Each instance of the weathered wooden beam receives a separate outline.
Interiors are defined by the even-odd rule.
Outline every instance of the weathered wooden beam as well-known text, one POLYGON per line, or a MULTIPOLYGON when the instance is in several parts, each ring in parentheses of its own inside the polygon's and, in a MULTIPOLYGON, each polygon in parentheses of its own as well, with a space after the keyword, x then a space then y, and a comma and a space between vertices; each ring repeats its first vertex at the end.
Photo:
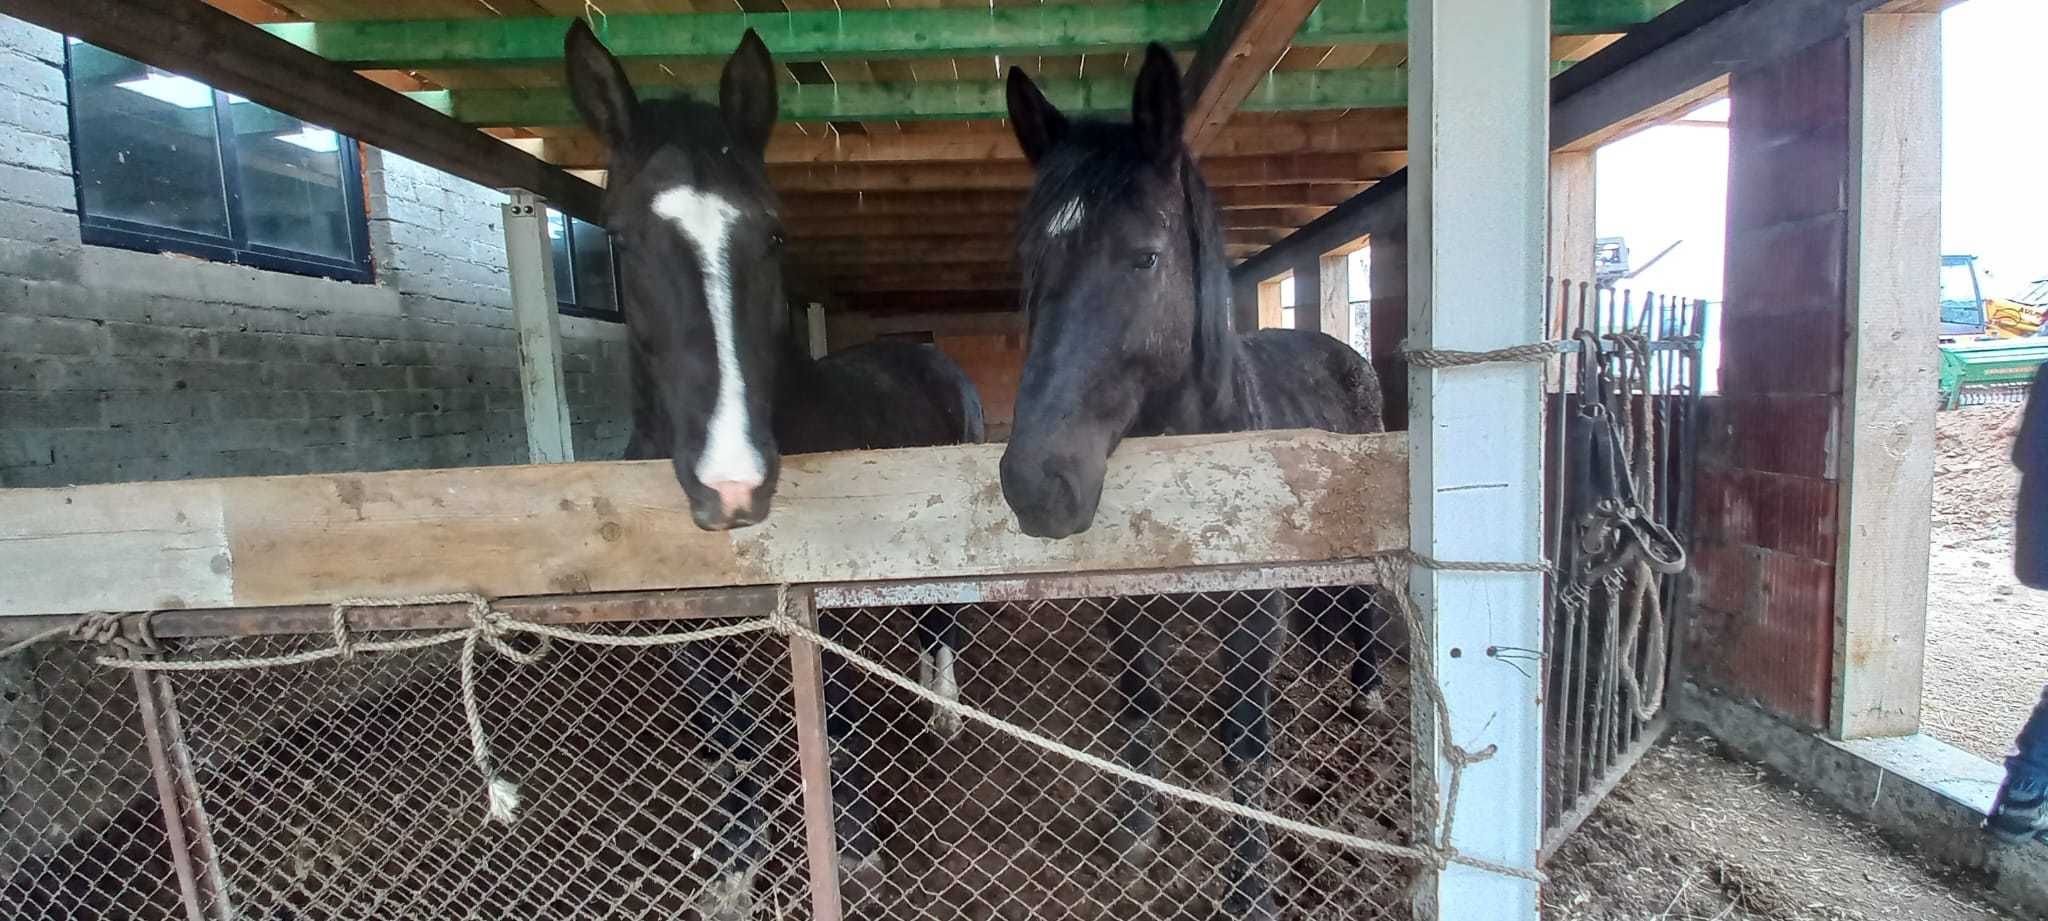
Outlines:
MULTIPOLYGON (((785 216, 790 239, 798 246, 817 240, 931 236, 963 237, 1010 234, 1013 230, 1015 210, 1004 212, 958 214, 855 214, 795 217, 785 216)), ((1319 217, 1327 208, 1300 207, 1237 210, 1224 212, 1224 224, 1227 231, 1264 232, 1260 240, 1274 232, 1286 233, 1319 217)))
POLYGON ((1404 436, 1271 432, 1128 441, 1112 457, 1096 528, 1064 541, 1024 537, 994 486, 1001 444, 785 457, 774 516, 763 525, 727 532, 698 531, 667 461, 590 463, 0 490, 0 616, 313 604, 466 590, 501 597, 727 586, 1303 562, 1349 559, 1406 547, 1406 456, 1404 436))
MULTIPOLYGON (((849 235, 834 237, 797 237, 790 246, 798 259, 806 265, 895 263, 913 265, 933 261, 1006 263, 1014 253, 1014 237, 1006 223, 991 222, 966 233, 948 234, 929 228, 922 233, 849 235)), ((1285 229, 1225 229, 1226 245, 1265 247, 1290 233, 1285 229)))
MULTIPOLYGON (((1029 189, 1034 176, 1028 163, 1019 160, 984 163, 962 162, 919 163, 773 164, 767 168, 771 183, 781 192, 960 190, 1029 189)), ((1361 154, 1338 153, 1208 158, 1200 162, 1203 173, 1210 185, 1218 187, 1357 182, 1382 178, 1406 165, 1406 152, 1370 152, 1361 154)))
POLYGON ((547 199, 560 209, 588 220, 599 220, 599 189, 412 101, 339 65, 273 36, 199 0, 11 0, 6 13, 158 67, 190 77, 369 144, 490 187, 526 189, 547 199))
POLYGON ((1183 88, 1187 102, 1187 120, 1183 135, 1190 149, 1199 154, 1221 133, 1226 123, 1284 55, 1301 24, 1318 5, 1318 0, 1224 0, 1200 43, 1195 57, 1187 71, 1183 88))
MULTIPOLYGON (((900 82, 785 83, 779 88, 781 120, 837 122, 990 119, 1006 117, 1005 83, 994 80, 939 80, 900 82)), ((1291 111, 1398 108, 1406 104, 1407 73, 1398 67, 1373 69, 1279 71, 1261 78, 1240 107, 1247 111, 1291 111)), ((572 124, 580 120, 564 87, 424 90, 407 93, 413 100, 465 123, 483 127, 523 127, 572 124)), ((1041 81, 1039 86, 1048 98, 1070 115, 1111 115, 1128 112, 1134 81, 1123 75, 1041 81)), ((655 99, 679 96, 714 97, 710 88, 648 85, 640 87, 644 98, 655 99)))
MULTIPOLYGON (((755 28, 778 59, 786 61, 997 56, 1001 55, 1068 56, 1129 51, 1153 40, 1186 50, 1203 39, 1220 6, 1213 0, 969 8, 629 14, 600 17, 598 30, 614 53, 627 59, 721 58, 729 54, 747 27, 755 28)), ((559 60, 569 17, 490 17, 458 19, 301 22, 265 25, 274 35, 335 61, 363 69, 396 70, 551 63, 559 60)), ((1406 42, 1407 25, 1404 0, 1325 0, 1289 39, 1297 47, 1406 42)), ((1561 0, 1554 4, 1553 29, 1560 35, 1619 33, 1654 16, 1677 0, 1561 0)))
MULTIPOLYGON (((832 131, 804 134, 787 125, 775 134, 766 152, 769 163, 825 163, 1022 160, 1013 132, 1000 128, 870 134, 846 134, 832 131)), ((1204 151, 1211 156, 1255 156, 1299 153, 1389 151, 1406 149, 1406 113, 1398 109, 1361 110, 1336 121, 1321 121, 1268 119, 1228 126, 1204 151)), ((506 143, 566 169, 601 169, 608 165, 608 148, 594 136, 579 132, 551 136, 506 139, 506 143)))
MULTIPOLYGON (((862 191, 813 191, 782 189, 782 214, 793 223, 815 218, 835 219, 862 216, 946 216, 989 215, 1010 221, 1025 203, 1023 187, 990 190, 862 191)), ((1229 222, 1232 212, 1245 209, 1306 208, 1333 208, 1373 186, 1373 182, 1351 181, 1213 187, 1212 194, 1229 222)))

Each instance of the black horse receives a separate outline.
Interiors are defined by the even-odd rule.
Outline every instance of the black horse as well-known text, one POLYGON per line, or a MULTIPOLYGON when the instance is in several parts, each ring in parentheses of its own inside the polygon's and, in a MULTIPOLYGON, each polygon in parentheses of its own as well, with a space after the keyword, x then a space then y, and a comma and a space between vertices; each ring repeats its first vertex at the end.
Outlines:
MULTIPOLYGON (((698 526, 717 531, 754 524, 767 518, 779 470, 779 454, 981 442, 984 430, 980 398, 962 370, 934 348, 887 342, 846 350, 815 361, 795 347, 784 290, 778 200, 765 175, 764 152, 777 112, 776 74, 767 48, 750 29, 723 70, 717 105, 688 99, 640 102, 618 62, 581 20, 571 26, 565 42, 569 88, 578 112, 612 148, 603 210, 618 253, 630 347, 633 423, 628 458, 670 458, 698 526)), ((755 755, 751 721, 741 719, 734 677, 699 656, 689 682, 729 783, 722 807, 728 817, 713 858, 720 869, 699 907, 706 918, 743 918, 751 901, 752 877, 761 855, 759 785, 744 767, 755 755)), ((861 766, 865 736, 852 731, 862 717, 843 662, 828 656, 827 733, 832 743, 842 865, 860 872, 880 859, 872 825, 875 810, 861 766)), ((936 693, 957 698, 954 664, 960 629, 949 608, 923 610, 917 629, 925 683, 936 693)), ((941 711, 932 722, 943 736, 958 732, 959 718, 941 711)))
MULTIPOLYGON (((1231 328, 1230 282, 1218 211, 1182 138, 1184 119, 1180 74, 1168 50, 1153 44, 1137 81, 1131 123, 1067 120, 1019 68, 1009 71, 1008 108, 1015 132, 1037 175, 1018 229, 1018 259, 1029 318, 1028 347, 1011 437, 999 468, 1003 493, 1025 534, 1058 540, 1089 528, 1097 508, 1108 458, 1124 437, 1303 427, 1350 433, 1381 432, 1381 397, 1376 376, 1362 357, 1331 336, 1295 330, 1267 330, 1240 337, 1231 328)), ((1285 599, 1276 592, 1258 603, 1234 606, 1223 632, 1224 718, 1219 728, 1235 800, 1260 805, 1271 755, 1270 674, 1285 599)), ((1160 626, 1151 615, 1126 601, 1107 618, 1117 631, 1124 761, 1150 774, 1158 771, 1154 715, 1164 703, 1156 684, 1160 626)), ((1275 909, 1263 866, 1269 848, 1263 825, 1238 820, 1232 826, 1233 861, 1226 909, 1234 916, 1273 918, 1275 909)), ((1323 641, 1340 634, 1359 651, 1351 676, 1362 692, 1378 683, 1365 591, 1348 591, 1318 612, 1323 641)), ((1118 842, 1134 860, 1149 857, 1157 830, 1156 808, 1141 788, 1129 787, 1115 803, 1118 842)))

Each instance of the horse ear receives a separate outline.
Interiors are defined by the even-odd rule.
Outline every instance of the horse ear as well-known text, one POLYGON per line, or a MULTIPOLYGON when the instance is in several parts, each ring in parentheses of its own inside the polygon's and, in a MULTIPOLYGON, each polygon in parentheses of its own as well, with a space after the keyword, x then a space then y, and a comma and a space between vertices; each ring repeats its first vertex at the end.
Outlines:
POLYGON ((1007 106, 1013 130, 1027 159, 1035 165, 1067 135, 1069 123, 1064 115, 1047 100, 1028 75, 1013 65, 1007 76, 1007 106))
POLYGON ((1148 46, 1145 61, 1135 86, 1132 121, 1141 150, 1151 159, 1162 163, 1175 161, 1181 149, 1180 138, 1185 121, 1185 113, 1179 69, 1171 54, 1163 45, 1153 43, 1148 46))
POLYGON ((753 153, 760 154, 764 151, 778 112, 775 66, 767 46, 755 31, 749 28, 723 70, 720 85, 720 106, 724 118, 737 140, 747 145, 753 153))
POLYGON ((635 94, 620 64, 581 18, 570 25, 565 40, 565 57, 568 82, 573 103, 589 127, 616 149, 624 145, 632 135, 637 109, 635 94))

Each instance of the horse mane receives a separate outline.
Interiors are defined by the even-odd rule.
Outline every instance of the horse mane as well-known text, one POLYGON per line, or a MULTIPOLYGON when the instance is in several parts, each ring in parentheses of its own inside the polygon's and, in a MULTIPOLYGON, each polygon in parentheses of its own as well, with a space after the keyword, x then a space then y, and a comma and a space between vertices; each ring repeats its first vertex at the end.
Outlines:
MULTIPOLYGON (((1067 135, 1037 166, 1039 176, 1018 219, 1017 232, 1025 311, 1030 312, 1038 288, 1037 267, 1046 264, 1045 256, 1057 247, 1081 245, 1082 234, 1051 235, 1041 232, 1068 203, 1077 199, 1094 204, 1119 204, 1136 194, 1138 173, 1155 164, 1141 149, 1129 124, 1085 119, 1072 122, 1067 135)), ((1232 428, 1240 413, 1236 375, 1236 341, 1231 318, 1231 287, 1219 211, 1192 155, 1182 145, 1176 157, 1193 269, 1195 323, 1189 372, 1201 421, 1210 430, 1232 428)))

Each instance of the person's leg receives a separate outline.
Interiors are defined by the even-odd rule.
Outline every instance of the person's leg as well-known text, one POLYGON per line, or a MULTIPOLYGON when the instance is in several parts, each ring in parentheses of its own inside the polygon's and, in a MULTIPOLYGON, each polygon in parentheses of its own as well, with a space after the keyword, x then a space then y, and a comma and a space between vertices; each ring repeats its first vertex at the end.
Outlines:
POLYGON ((1986 824, 1987 829, 2002 836, 2020 838, 2048 829, 2048 688, 2044 688, 2043 696, 2019 734, 2013 755, 2007 759, 2007 777, 1998 794, 1986 824))

